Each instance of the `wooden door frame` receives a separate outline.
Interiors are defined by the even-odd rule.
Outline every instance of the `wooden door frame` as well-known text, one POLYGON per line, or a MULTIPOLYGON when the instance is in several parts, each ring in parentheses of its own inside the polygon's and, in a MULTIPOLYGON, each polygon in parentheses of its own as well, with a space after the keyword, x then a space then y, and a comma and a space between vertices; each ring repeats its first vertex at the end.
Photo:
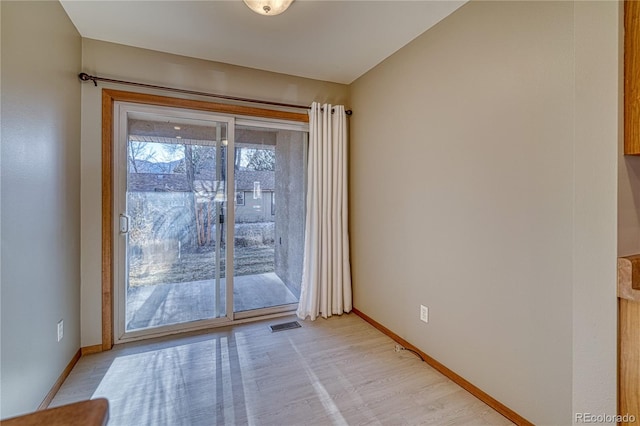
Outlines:
MULTIPOLYGON (((640 376, 640 366, 637 361, 640 350, 640 287, 637 274, 640 259, 638 255, 618 258, 618 277, 617 290, 618 294, 617 377, 617 414, 622 415, 633 415, 637 420, 640 416, 640 389, 637 384, 640 376)), ((640 3, 636 1, 624 0, 624 155, 640 155, 640 53, 640 44, 638 40, 640 33, 640 3)), ((624 421, 617 424, 630 424, 624 421)))
POLYGON ((115 143, 113 131, 114 119, 114 103, 118 101, 150 105, 161 106, 242 116, 266 118, 302 122, 308 122, 308 114, 264 109, 237 105, 223 104, 197 100, 178 98, 108 89, 102 89, 102 266, 102 351, 110 350, 114 343, 113 295, 114 285, 114 240, 113 236, 114 194, 113 178, 114 174, 113 160, 115 143))

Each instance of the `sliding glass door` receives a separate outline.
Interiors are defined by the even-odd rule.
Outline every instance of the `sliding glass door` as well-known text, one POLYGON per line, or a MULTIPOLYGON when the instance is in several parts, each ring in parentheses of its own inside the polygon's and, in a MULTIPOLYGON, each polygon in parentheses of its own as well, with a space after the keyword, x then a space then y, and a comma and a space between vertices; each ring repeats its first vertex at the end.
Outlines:
POLYGON ((302 271, 302 249, 304 242, 304 170, 306 162, 306 132, 298 127, 276 122, 258 122, 181 109, 121 103, 116 103, 114 170, 114 205, 115 343, 140 338, 230 323, 237 319, 289 311, 296 308, 302 271))

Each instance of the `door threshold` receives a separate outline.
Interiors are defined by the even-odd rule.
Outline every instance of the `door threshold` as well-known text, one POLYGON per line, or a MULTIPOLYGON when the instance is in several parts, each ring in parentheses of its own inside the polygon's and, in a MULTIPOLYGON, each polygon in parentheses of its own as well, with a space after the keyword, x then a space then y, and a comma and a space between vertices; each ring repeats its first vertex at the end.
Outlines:
POLYGON ((114 342, 114 345, 118 345, 133 342, 175 335, 180 335, 194 332, 211 330, 212 331, 218 328, 235 325, 294 315, 297 308, 297 305, 288 305, 283 307, 278 307, 242 312, 240 316, 236 313, 234 319, 223 321, 217 319, 212 323, 209 319, 205 324, 203 320, 191 326, 185 326, 185 324, 177 324, 175 328, 159 330, 155 332, 146 329, 126 335, 114 342), (280 308, 280 310, 275 312, 263 312, 267 310, 275 309, 280 308), (261 311, 259 314, 255 311, 261 311))

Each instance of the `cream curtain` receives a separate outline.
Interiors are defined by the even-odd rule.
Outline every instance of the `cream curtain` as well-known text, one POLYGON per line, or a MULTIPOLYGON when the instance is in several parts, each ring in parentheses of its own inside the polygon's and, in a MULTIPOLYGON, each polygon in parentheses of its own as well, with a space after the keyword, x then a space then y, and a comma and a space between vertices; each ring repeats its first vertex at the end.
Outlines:
POLYGON ((302 319, 309 317, 314 320, 319 316, 326 318, 332 315, 352 311, 351 279, 349 257, 347 178, 347 137, 346 116, 344 106, 321 105, 313 102, 309 114, 309 147, 306 220, 303 271, 300 299, 297 314, 302 319))

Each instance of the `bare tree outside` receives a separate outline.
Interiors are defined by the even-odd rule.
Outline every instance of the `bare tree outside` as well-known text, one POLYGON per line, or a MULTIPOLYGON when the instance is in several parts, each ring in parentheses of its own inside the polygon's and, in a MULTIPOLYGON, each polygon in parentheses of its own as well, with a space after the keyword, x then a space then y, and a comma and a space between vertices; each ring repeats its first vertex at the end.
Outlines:
POLYGON ((248 162, 246 168, 251 170, 262 171, 275 171, 275 162, 276 158, 275 154, 275 150, 271 149, 247 149, 248 162))
MULTIPOLYGON (((226 202, 226 162, 227 148, 189 143, 168 143, 137 141, 130 140, 128 152, 130 166, 129 171, 128 213, 131 217, 131 230, 129 236, 130 259, 130 286, 149 285, 164 282, 183 282, 211 279, 216 267, 211 257, 215 250, 225 248, 226 236, 223 213, 226 202), (220 239, 216 244, 216 226, 220 226, 220 239), (222 167, 216 172, 217 164, 222 167)), ((240 275, 272 272, 274 268, 274 223, 269 210, 267 219, 236 222, 235 274, 240 275)), ((256 173, 275 173, 275 150, 271 148, 261 149, 235 146, 233 165, 237 178, 243 175, 249 177, 256 173)), ((221 276, 225 276, 224 259, 222 255, 221 276)), ((252 206, 244 206, 245 210, 251 210, 252 206)), ((252 188, 239 188, 246 191, 252 188)))
POLYGON ((149 150, 146 142, 129 141, 129 149, 128 151, 129 163, 131 167, 135 173, 139 173, 138 166, 140 162, 144 161, 146 162, 154 160, 154 155, 153 151, 149 150))

